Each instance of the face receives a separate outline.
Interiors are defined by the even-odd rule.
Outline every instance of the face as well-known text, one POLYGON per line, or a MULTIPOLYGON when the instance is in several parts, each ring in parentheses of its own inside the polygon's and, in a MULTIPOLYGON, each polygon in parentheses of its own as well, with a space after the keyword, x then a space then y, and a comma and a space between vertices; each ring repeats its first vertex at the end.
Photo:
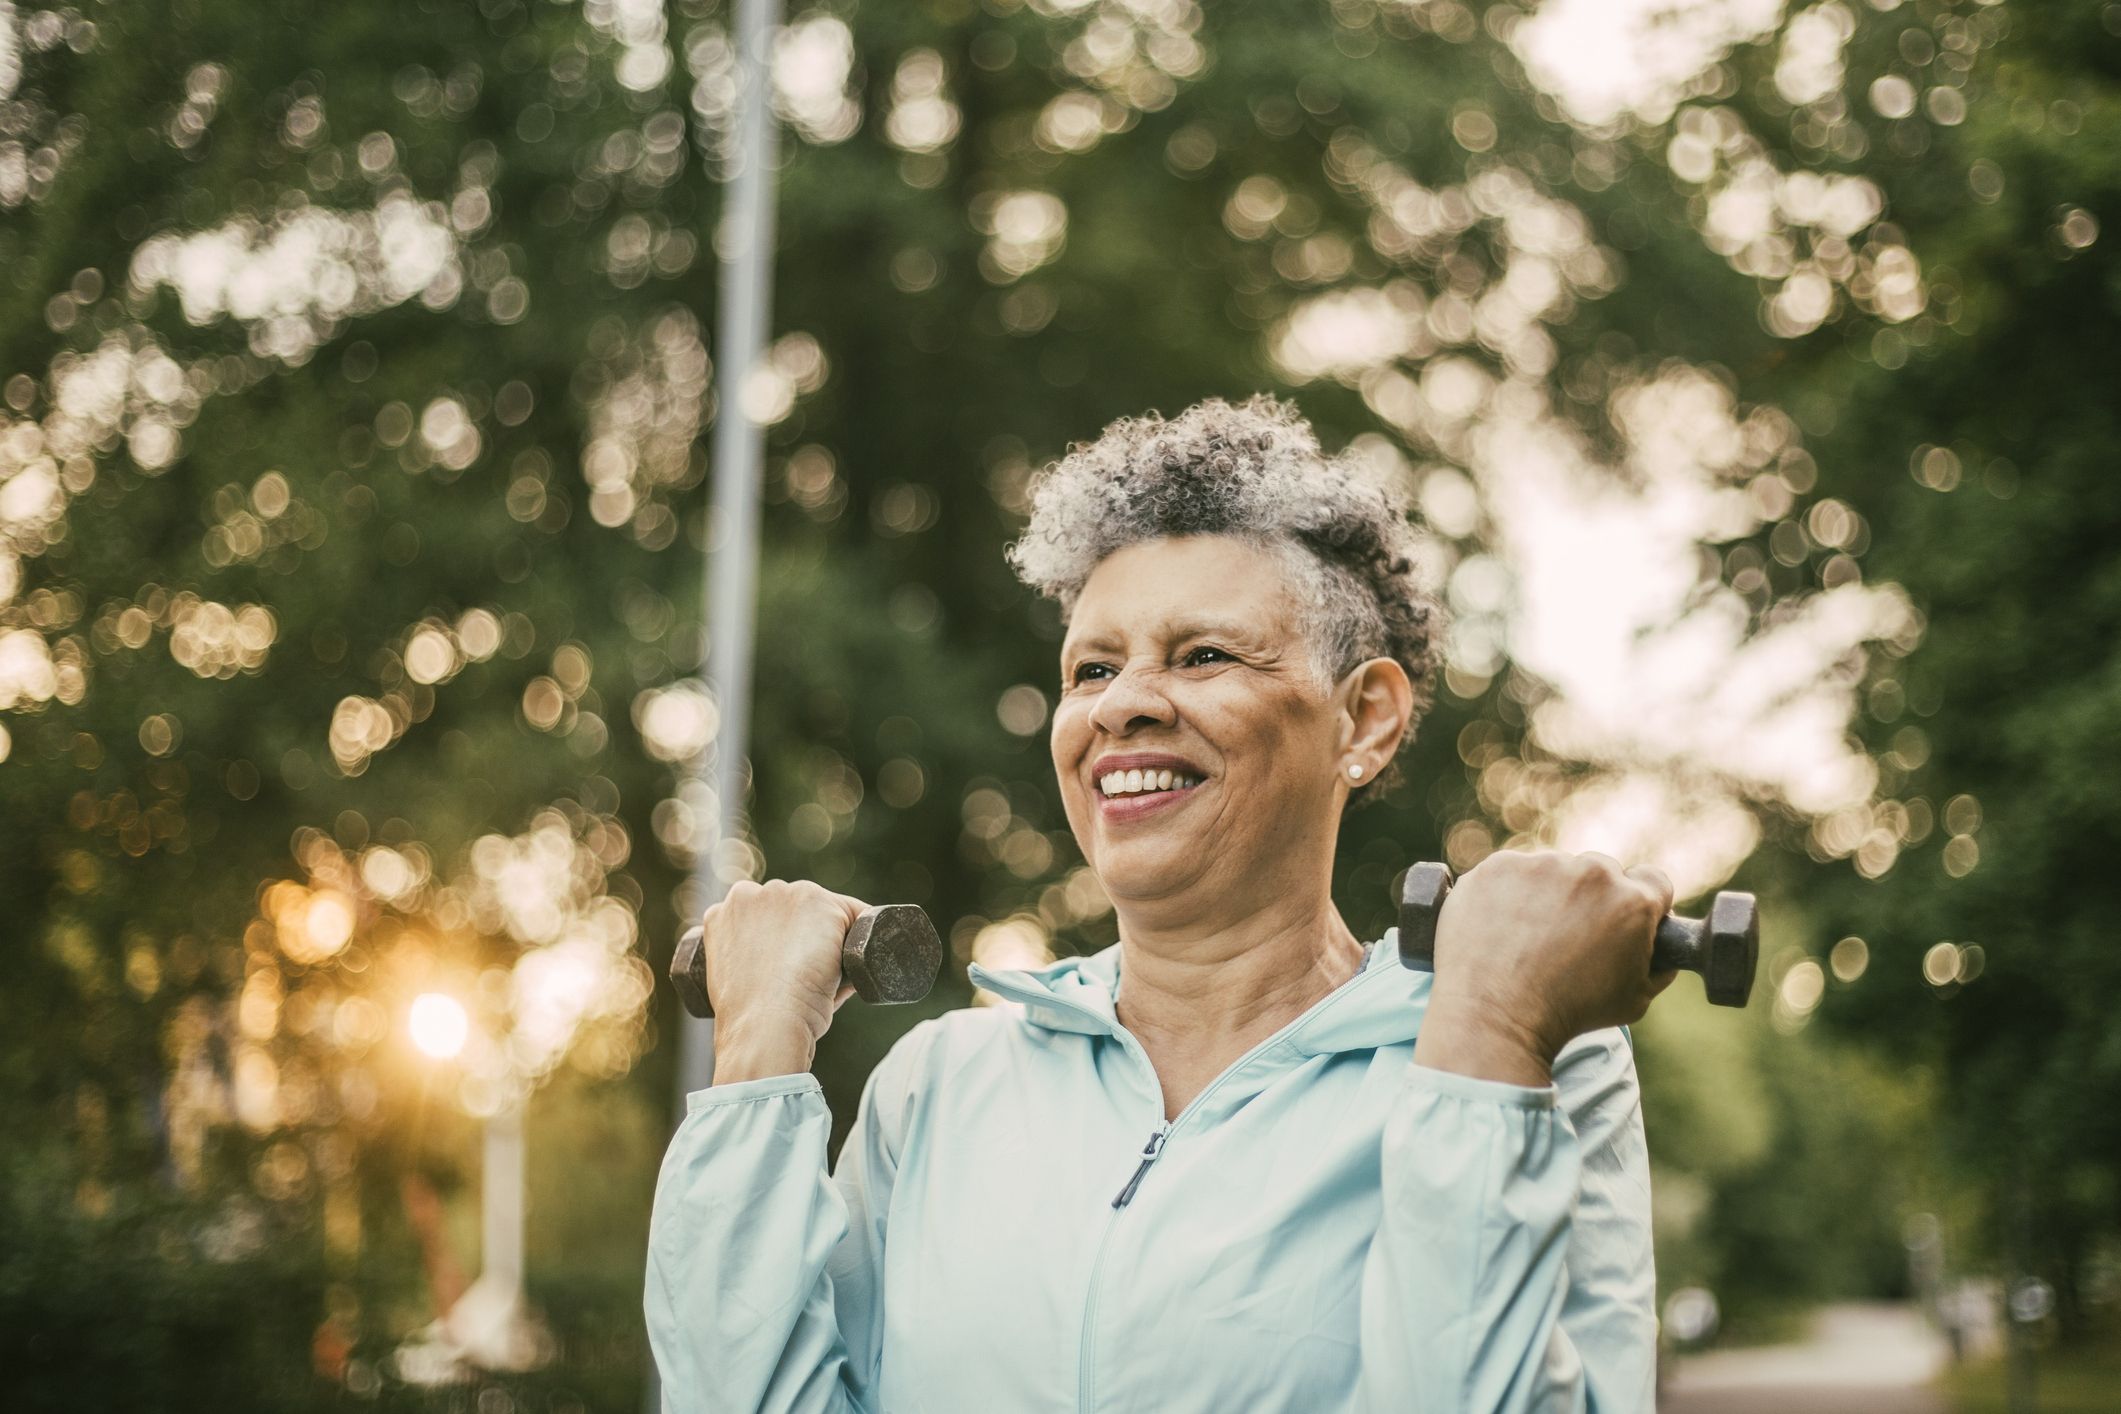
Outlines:
POLYGON ((1050 742, 1071 828, 1084 855, 1115 902, 1143 902, 1185 894, 1237 898, 1284 886, 1283 875, 1315 875, 1320 843, 1329 858, 1341 808, 1339 773, 1350 721, 1318 674, 1278 557, 1241 538, 1211 535, 1143 541, 1107 556, 1092 573, 1075 608, 1061 655, 1062 691, 1050 742))

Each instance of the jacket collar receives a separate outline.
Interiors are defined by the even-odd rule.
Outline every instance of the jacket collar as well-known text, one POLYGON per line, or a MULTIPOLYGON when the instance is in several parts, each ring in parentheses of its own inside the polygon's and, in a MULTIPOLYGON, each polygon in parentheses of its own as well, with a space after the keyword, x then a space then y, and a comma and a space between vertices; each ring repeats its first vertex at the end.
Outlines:
MULTIPOLYGON (((1428 997, 1431 975, 1400 966, 1396 927, 1371 946, 1363 969, 1285 1028, 1280 1039, 1305 1056, 1411 1042, 1417 1035, 1428 997)), ((1117 1035, 1116 999, 1120 983, 1121 944, 1115 943, 1094 954, 1062 959, 1038 969, 989 969, 973 963, 967 971, 973 984, 1022 1005, 1024 1020, 1045 1030, 1099 1036, 1117 1035)))

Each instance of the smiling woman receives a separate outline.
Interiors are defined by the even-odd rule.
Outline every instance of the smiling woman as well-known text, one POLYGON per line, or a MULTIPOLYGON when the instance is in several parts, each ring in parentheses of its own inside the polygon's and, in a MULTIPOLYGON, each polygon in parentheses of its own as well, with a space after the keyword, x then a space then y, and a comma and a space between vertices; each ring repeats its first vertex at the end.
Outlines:
POLYGON ((1050 750, 1072 832, 1120 922, 1116 945, 1033 970, 970 968, 973 983, 1020 1005, 953 1012, 916 1026, 872 1073, 836 1169, 825 1168, 830 1118, 808 1064, 841 1002, 840 941, 864 903, 805 883, 738 884, 703 920, 705 978, 717 1016, 715 1085, 693 1094, 657 1185, 646 1305, 668 1410, 1649 1410, 1653 1401, 1655 1328, 1647 1169, 1634 1069, 1623 1032, 1671 975, 1649 975, 1650 938, 1671 897, 1663 877, 1594 855, 1496 853, 1457 884, 1439 923, 1434 977, 1398 966, 1396 938, 1359 942, 1329 896, 1339 823, 1351 796, 1384 778, 1431 695, 1440 612, 1414 585, 1406 509, 1345 461, 1326 457, 1296 411, 1265 397, 1121 421, 1046 472, 1012 562, 1066 618, 1050 750))
MULTIPOLYGON (((1283 619, 1320 684, 1329 684, 1366 659, 1389 655, 1404 669, 1412 696, 1408 710, 1417 717, 1432 701, 1442 609, 1414 583, 1415 540, 1404 503, 1362 474, 1354 460, 1323 457, 1314 433, 1294 408, 1262 395, 1237 406, 1212 398, 1167 421, 1153 415, 1117 421, 1095 442, 1079 446, 1039 480, 1026 533, 1009 555, 1026 582, 1057 601, 1072 621, 1095 572, 1119 551, 1146 541, 1215 535, 1252 548, 1256 563, 1242 567, 1281 592, 1236 605, 1204 594, 1187 602, 1216 605, 1217 622, 1236 632, 1259 633, 1261 609, 1283 619)), ((1072 686, 1081 669, 1063 653, 1064 687, 1072 686)))

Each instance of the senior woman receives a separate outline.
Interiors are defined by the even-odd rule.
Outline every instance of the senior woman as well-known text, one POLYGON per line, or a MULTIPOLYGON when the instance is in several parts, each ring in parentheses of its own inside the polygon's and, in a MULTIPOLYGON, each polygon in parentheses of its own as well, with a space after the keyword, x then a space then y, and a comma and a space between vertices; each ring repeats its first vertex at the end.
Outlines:
POLYGON ((705 974, 717 1013, 715 1084, 694 1094, 662 1167, 653 1214, 645 1306, 669 1411, 1649 1411, 1653 1402, 1655 1329, 1647 1160, 1626 1034, 1671 975, 1648 973, 1654 926, 1672 900, 1664 877, 1595 855, 1499 852, 1461 879, 1441 917, 1434 977, 1400 967, 1393 935, 1364 946, 1329 897, 1337 827, 1351 796, 1376 787, 1432 690, 1439 613, 1414 584, 1405 508, 1319 444, 1295 410, 1263 397, 1118 422, 1045 473, 1012 562, 1067 618, 1050 751, 1072 832, 1118 916, 1117 944, 1033 971, 970 969, 974 982, 1021 1006, 957 1011, 915 1026, 871 1074, 837 1166, 827 1175, 828 1110, 807 1066, 840 1003, 839 940, 862 903, 807 883, 740 884, 705 917, 705 974))

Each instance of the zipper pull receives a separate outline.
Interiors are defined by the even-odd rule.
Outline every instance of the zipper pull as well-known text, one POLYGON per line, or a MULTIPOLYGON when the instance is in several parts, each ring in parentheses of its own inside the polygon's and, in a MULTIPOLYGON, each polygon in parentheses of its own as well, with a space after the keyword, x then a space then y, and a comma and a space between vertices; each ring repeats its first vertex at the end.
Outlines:
POLYGON ((1144 1148, 1139 1166, 1112 1204, 1115 1209, 1122 1208, 1129 1202, 1157 1155, 1168 1131, 1167 1127, 1153 1132, 1144 1148))

